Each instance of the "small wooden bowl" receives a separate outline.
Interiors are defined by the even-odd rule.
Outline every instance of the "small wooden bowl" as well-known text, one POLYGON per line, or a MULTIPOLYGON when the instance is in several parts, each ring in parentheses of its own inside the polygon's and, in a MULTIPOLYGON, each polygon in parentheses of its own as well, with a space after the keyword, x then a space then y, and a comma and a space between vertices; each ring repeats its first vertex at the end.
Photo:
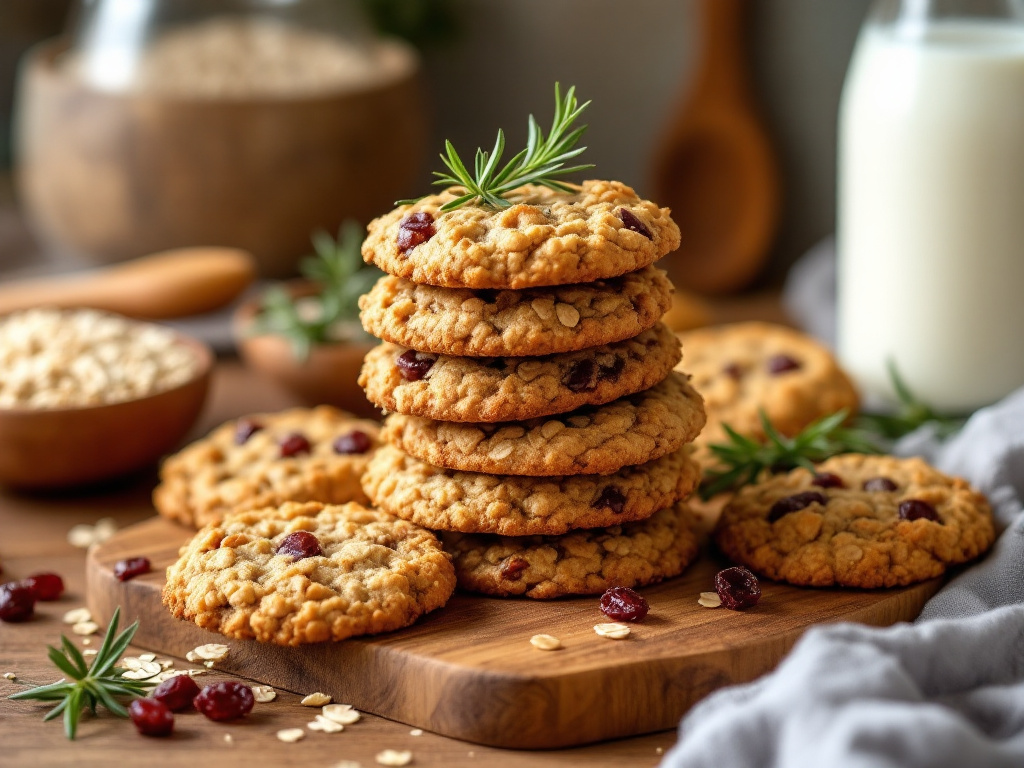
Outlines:
POLYGON ((191 348, 199 361, 199 370, 192 379, 176 387, 142 398, 112 404, 77 408, 47 409, 0 409, 0 484, 21 489, 52 489, 89 484, 118 477, 149 466, 178 445, 198 418, 207 394, 214 358, 207 345, 189 337, 179 335, 179 342, 191 348))

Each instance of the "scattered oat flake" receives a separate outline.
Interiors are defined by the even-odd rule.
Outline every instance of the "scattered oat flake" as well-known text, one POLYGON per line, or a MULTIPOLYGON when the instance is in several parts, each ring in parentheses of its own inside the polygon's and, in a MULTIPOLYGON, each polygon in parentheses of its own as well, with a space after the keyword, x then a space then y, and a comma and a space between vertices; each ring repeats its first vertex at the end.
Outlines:
POLYGON ((96 656, 98 653, 97 649, 86 648, 82 652, 83 656, 86 657, 96 656))
POLYGON ((306 696, 301 700, 300 704, 304 706, 313 707, 321 707, 331 703, 332 697, 321 692, 315 692, 306 696))
POLYGON ((144 653, 139 655, 139 659, 144 662, 151 662, 156 661, 156 654, 152 653, 144 653))
POLYGON ((708 591, 706 592, 701 592, 697 602, 704 607, 709 608, 716 608, 722 605, 721 599, 717 593, 717 592, 708 591))
POLYGON ((82 641, 83 646, 87 646, 91 645, 91 638, 87 637, 84 637, 82 641))
POLYGON ((530 642, 533 647, 541 650, 550 651, 561 649, 562 645, 558 638, 548 634, 539 634, 531 637, 530 642))
POLYGON ((233 745, 234 741, 232 736, 230 733, 226 733, 225 735, 224 733, 224 742, 229 745, 233 745))
POLYGON ((422 729, 413 729, 410 731, 410 735, 415 737, 422 736, 424 732, 422 729))
POLYGON ((79 635, 88 635, 95 634, 99 629, 99 625, 93 621, 83 621, 77 623, 72 626, 72 632, 79 635))
POLYGON ((326 718, 340 724, 347 725, 354 724, 360 720, 361 714, 350 705, 344 704, 330 704, 323 707, 322 712, 326 718))
POLYGON ((211 643, 196 647, 190 652, 196 658, 188 658, 188 653, 186 657, 190 661, 204 660, 221 661, 227 657, 230 649, 228 645, 217 643, 211 643))
POLYGON ((413 759, 413 755, 411 751, 402 751, 387 749, 377 754, 375 759, 378 764, 386 766, 405 766, 410 764, 413 759))
POLYGON ((80 524, 72 527, 67 534, 67 539, 68 543, 77 548, 88 548, 94 543, 95 537, 94 527, 86 524, 80 524))
POLYGON ((322 715, 316 715, 315 719, 311 722, 307 724, 307 728, 312 731, 317 731, 327 733, 337 733, 344 730, 344 726, 328 719, 322 715))
POLYGON ((341 760, 332 767, 335 768, 362 768, 362 764, 356 761, 345 760, 341 760))
POLYGON ((12 672, 7 672, 3 674, 4 679, 11 680, 11 681, 16 680, 16 674, 12 672))
POLYGON ((663 747, 657 747, 655 750, 656 754, 661 755, 665 752, 663 747))
POLYGON ((159 661, 161 668, 165 670, 169 669, 174 666, 174 661, 170 659, 164 659, 159 661))
POLYGON ((300 728, 290 728, 277 731, 276 736, 280 741, 288 743, 293 743, 305 738, 305 731, 300 728))
POLYGON ((602 623, 594 626, 594 631, 600 636, 612 639, 622 639, 627 637, 630 633, 630 629, 627 625, 619 623, 602 623))
POLYGON ((276 690, 270 686, 262 685, 252 685, 251 688, 255 701, 259 703, 267 703, 275 700, 277 696, 276 690))
POLYGON ((88 608, 82 607, 68 611, 64 614, 62 619, 63 623, 72 625, 93 620, 92 619, 92 615, 88 608))
POLYGON ((214 661, 210 660, 202 662, 204 666, 208 669, 212 669, 214 667, 215 663, 214 661))

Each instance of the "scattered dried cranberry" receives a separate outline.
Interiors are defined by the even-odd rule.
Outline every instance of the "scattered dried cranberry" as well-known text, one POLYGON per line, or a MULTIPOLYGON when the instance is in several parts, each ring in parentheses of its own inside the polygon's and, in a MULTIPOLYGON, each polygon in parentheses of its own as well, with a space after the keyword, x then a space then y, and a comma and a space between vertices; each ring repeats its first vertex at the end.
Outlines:
POLYGON ((845 482, 839 476, 832 473, 817 473, 812 480, 810 484, 823 488, 846 488, 845 482))
POLYGON ((172 713, 165 704, 158 700, 149 698, 140 698, 132 701, 128 708, 131 719, 140 734, 148 736, 166 736, 171 734, 174 726, 174 718, 172 713))
POLYGON ((777 354, 768 359, 766 366, 769 373, 775 375, 800 369, 803 366, 801 362, 785 354, 777 354))
POLYGON ((247 714, 252 710, 254 703, 254 696, 249 686, 237 681, 226 681, 206 686, 196 697, 194 701, 195 707, 209 719, 217 721, 225 721, 239 718, 247 714))
POLYGON ((512 581, 516 581, 520 580, 524 571, 529 567, 529 563, 525 559, 518 557, 512 557, 501 566, 500 573, 501 578, 512 581))
POLYGON ((743 376, 743 369, 738 363, 730 363, 722 368, 723 373, 738 382, 743 376))
POLYGON ((863 490, 871 492, 891 492, 898 489, 898 485, 890 479, 885 477, 874 477, 863 482, 863 490))
POLYGON ((615 514, 621 514, 625 508, 626 499, 624 495, 617 487, 609 485, 604 488, 596 500, 592 503, 592 507, 596 509, 608 508, 615 514))
POLYGON ((333 444, 333 449, 335 453, 344 455, 351 454, 363 454, 369 451, 372 447, 372 440, 366 433, 360 430, 354 430, 346 434, 341 436, 336 439, 333 444))
POLYGON ((236 444, 241 445, 247 442, 252 435, 263 429, 263 425, 259 422, 255 420, 247 418, 242 418, 237 422, 235 434, 235 440, 236 444))
POLYGON ((754 606, 760 599, 761 593, 758 581, 755 575, 744 567, 731 567, 718 572, 715 577, 715 587, 724 607, 733 610, 740 610, 754 606))
POLYGON ((280 452, 282 458, 286 458, 293 457, 302 453, 309 453, 312 447, 308 439, 303 435, 299 433, 292 433, 281 440, 279 444, 280 452))
POLYGON ((399 225, 398 242, 398 250, 403 254, 420 244, 430 239, 435 233, 434 220, 432 215, 427 212, 415 212, 403 218, 399 225))
POLYGON ((165 705, 171 711, 176 712, 194 708, 193 701, 200 691, 195 681, 189 675, 176 675, 160 683, 152 692, 151 696, 165 705))
POLYGON ((598 382, 598 368, 592 359, 586 358, 574 363, 564 379, 565 386, 573 392, 578 393, 595 390, 598 382))
POLYGON ((319 541, 315 535, 306 531, 296 531, 284 537, 278 545, 276 550, 277 554, 290 555, 296 560, 317 556, 322 556, 323 552, 319 541))
POLYGON ((114 574, 117 579, 122 582, 150 572, 151 570, 151 564, 149 559, 145 557, 135 557, 118 561, 114 567, 114 574))
POLYGON ((0 586, 0 620, 13 623, 25 621, 33 616, 36 599, 31 589, 22 583, 15 582, 0 586))
POLYGON ((920 519, 924 519, 937 522, 940 522, 938 514, 935 508, 929 503, 921 500, 913 499, 908 499, 900 503, 898 509, 900 518, 905 520, 912 521, 920 519))
POLYGON ((828 499, 824 495, 816 491, 805 491, 780 499, 774 503, 769 512, 768 521, 773 522, 788 514, 805 508, 813 503, 817 503, 823 506, 827 505, 828 499))
POLYGON ((640 621, 649 613, 649 605, 645 598, 630 588, 620 587, 613 587, 606 590, 600 599, 600 610, 610 618, 617 621, 640 621))
POLYGON ((652 233, 632 212, 625 208, 619 208, 618 213, 620 218, 627 229, 638 233, 650 240, 653 240, 652 233))
POLYGON ((399 356, 396 360, 396 364, 402 377, 408 381, 418 381, 423 379, 431 368, 436 360, 435 356, 413 350, 408 350, 399 356))
POLYGON ((52 573, 38 573, 30 576, 23 580, 22 584, 30 589, 37 601, 54 601, 59 599, 63 592, 65 587, 62 579, 58 574, 52 573))

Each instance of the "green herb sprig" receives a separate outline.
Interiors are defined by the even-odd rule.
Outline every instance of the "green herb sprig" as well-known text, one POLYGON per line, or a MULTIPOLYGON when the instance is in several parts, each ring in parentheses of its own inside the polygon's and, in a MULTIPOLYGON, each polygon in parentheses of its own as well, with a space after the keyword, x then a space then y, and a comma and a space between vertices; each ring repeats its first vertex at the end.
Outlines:
POLYGON ((66 738, 74 740, 82 712, 87 708, 95 714, 98 703, 120 717, 128 717, 128 711, 118 698, 144 696, 153 683, 146 680, 130 680, 123 677, 125 671, 114 667, 131 642, 138 628, 137 621, 118 635, 120 612, 120 607, 114 613, 101 646, 89 667, 78 648, 65 637, 61 636, 62 651, 48 645, 49 658, 58 669, 74 682, 64 679, 52 684, 33 688, 10 696, 11 700, 34 700, 59 703, 43 718, 48 721, 63 715, 66 738))
POLYGON ((939 436, 946 437, 959 429, 965 422, 965 418, 945 416, 938 413, 912 393, 899 373, 895 362, 890 359, 887 364, 888 373, 894 390, 899 400, 898 411, 893 414, 862 414, 857 421, 858 427, 878 434, 890 440, 896 440, 914 431, 925 424, 934 424, 939 436))
MULTIPOLYGON (((571 127, 591 102, 578 104, 573 85, 562 98, 559 84, 555 83, 555 112, 550 133, 545 137, 533 115, 529 115, 527 147, 512 157, 504 166, 500 166, 505 147, 504 132, 499 129, 494 146, 490 152, 478 147, 471 174, 450 141, 445 141, 445 153, 440 156, 448 171, 435 171, 435 185, 463 187, 465 192, 442 206, 440 211, 448 211, 476 201, 497 210, 512 205, 505 196, 525 184, 534 183, 559 191, 574 191, 560 177, 594 167, 591 163, 566 167, 567 162, 585 151, 587 147, 576 147, 587 126, 571 127)), ((397 201, 396 205, 415 203, 420 198, 397 201)))

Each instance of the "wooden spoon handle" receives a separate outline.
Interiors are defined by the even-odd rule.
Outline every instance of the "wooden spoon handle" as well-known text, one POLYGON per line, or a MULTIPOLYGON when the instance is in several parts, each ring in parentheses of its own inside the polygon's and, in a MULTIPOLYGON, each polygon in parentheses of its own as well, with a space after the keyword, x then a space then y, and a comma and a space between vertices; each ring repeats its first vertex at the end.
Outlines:
POLYGON ((255 277, 253 256, 242 249, 199 247, 160 252, 118 265, 82 274, 11 282, 0 286, 0 314, 39 306, 86 307, 114 312, 139 319, 166 319, 204 313, 223 307, 240 295, 255 277))

